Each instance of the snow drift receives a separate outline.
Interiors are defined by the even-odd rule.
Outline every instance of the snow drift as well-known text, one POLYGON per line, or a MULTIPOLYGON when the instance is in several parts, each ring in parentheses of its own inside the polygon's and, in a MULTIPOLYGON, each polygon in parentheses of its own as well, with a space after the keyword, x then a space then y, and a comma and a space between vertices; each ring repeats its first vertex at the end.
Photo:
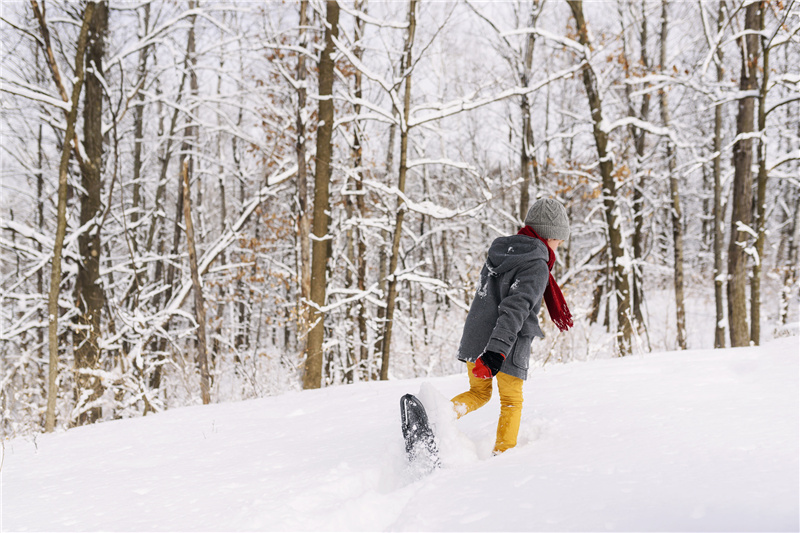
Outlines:
POLYGON ((546 530, 797 531, 800 526, 798 464, 799 418, 798 337, 789 337, 759 347, 665 353, 534 368, 526 384, 520 445, 502 456, 490 457, 499 407, 496 393, 489 405, 456 422, 447 401, 466 387, 466 376, 359 384, 236 403, 177 409, 154 416, 108 423, 6 442, 2 481, 2 531, 39 531, 452 530, 546 530), (440 441, 443 468, 422 478, 406 465, 399 423, 399 397, 406 392, 417 393, 426 404, 440 441))

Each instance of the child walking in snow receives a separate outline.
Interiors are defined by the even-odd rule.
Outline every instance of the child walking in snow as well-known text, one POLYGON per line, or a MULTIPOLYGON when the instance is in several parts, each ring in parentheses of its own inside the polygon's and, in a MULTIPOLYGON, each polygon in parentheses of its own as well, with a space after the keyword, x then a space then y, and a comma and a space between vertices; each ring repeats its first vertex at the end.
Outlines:
POLYGON ((555 262, 555 251, 569 236, 569 223, 565 209, 556 199, 544 198, 535 202, 528 211, 523 228, 515 235, 495 239, 489 249, 487 259, 480 274, 480 285, 473 300, 465 324, 457 358, 467 364, 470 390, 452 399, 458 418, 485 405, 491 399, 493 378, 496 376, 501 403, 494 453, 498 454, 516 446, 520 424, 523 399, 522 389, 529 365, 531 343, 534 337, 544 337, 537 318, 544 297, 550 317, 562 332, 572 327, 572 318, 560 289, 550 272, 555 262))

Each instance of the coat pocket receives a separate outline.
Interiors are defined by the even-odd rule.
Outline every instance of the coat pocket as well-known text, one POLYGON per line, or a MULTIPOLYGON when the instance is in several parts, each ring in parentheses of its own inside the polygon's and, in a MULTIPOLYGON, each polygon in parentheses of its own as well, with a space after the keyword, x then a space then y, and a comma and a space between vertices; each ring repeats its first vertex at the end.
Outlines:
POLYGON ((529 364, 531 349, 532 337, 524 336, 518 336, 512 352, 511 362, 516 367, 527 370, 529 368, 529 364))

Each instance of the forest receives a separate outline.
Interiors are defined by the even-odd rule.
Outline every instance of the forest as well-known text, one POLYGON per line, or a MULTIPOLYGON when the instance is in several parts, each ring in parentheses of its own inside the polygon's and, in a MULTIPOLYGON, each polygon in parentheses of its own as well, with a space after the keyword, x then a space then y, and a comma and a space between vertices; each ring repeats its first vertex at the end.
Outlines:
POLYGON ((533 343, 535 364, 629 356, 652 351, 756 346, 798 319, 800 219, 800 3, 795 0, 528 0, 476 1, 279 0, 254 1, 148 0, 74 1, 18 0, 1 4, 0 153, 0 396, 3 438, 155 413, 178 406, 224 402, 357 382, 446 375, 463 371, 454 355, 489 243, 498 236, 516 233, 536 198, 556 198, 568 210, 572 230, 552 271, 575 315, 575 328, 561 334, 544 316, 545 339, 533 343))

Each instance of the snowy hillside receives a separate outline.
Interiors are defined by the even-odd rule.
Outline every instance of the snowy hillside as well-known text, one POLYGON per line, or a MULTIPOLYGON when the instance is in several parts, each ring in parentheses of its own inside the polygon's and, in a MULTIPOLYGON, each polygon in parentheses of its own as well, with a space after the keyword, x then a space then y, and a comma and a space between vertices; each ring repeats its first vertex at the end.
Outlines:
POLYGON ((466 376, 352 385, 238 403, 179 409, 153 416, 78 428, 65 433, 6 442, 2 476, 2 531, 333 530, 591 530, 745 530, 798 531, 798 337, 789 337, 755 348, 678 352, 535 368, 526 384, 520 445, 502 456, 490 457, 499 405, 496 393, 489 405, 455 423, 447 412, 447 399, 465 389, 466 376), (421 393, 439 433, 444 468, 419 480, 405 467, 399 423, 399 397, 406 392, 421 393))

